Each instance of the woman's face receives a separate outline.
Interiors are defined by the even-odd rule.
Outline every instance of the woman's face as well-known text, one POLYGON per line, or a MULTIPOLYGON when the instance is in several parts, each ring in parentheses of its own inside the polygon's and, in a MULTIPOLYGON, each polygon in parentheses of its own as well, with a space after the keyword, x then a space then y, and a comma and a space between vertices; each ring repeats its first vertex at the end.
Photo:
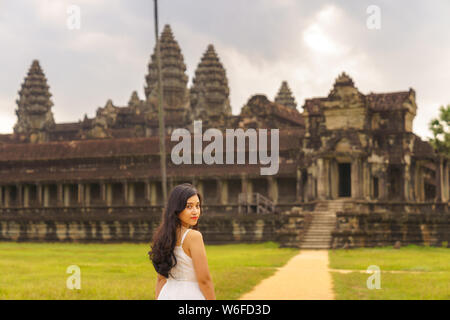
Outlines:
POLYGON ((198 219, 200 215, 200 200, 198 196, 199 195, 194 195, 189 198, 188 198, 185 209, 179 214, 179 218, 181 222, 182 225, 187 228, 194 226, 198 223, 198 219))

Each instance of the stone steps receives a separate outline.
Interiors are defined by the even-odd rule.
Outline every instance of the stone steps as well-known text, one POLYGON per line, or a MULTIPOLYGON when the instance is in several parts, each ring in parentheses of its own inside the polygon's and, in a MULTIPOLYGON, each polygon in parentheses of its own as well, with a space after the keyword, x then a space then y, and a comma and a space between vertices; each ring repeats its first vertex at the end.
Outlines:
POLYGON ((309 227, 304 236, 300 245, 300 248, 305 249, 330 249, 332 237, 331 233, 334 229, 336 225, 336 211, 342 211, 343 207, 343 203, 325 202, 319 202, 316 206, 312 214, 312 220, 309 227))
POLYGON ((326 226, 335 225, 335 221, 325 220, 313 220, 311 223, 311 229, 314 225, 321 226, 326 226))
POLYGON ((330 238, 332 237, 329 231, 327 230, 319 230, 315 231, 316 230, 312 231, 308 231, 305 235, 304 237, 306 238, 311 237, 317 237, 317 236, 330 238))
POLYGON ((324 241, 315 240, 308 240, 302 243, 301 245, 306 245, 310 246, 315 245, 328 245, 328 247, 331 243, 331 239, 327 240, 322 240, 324 241))
POLYGON ((309 233, 305 234, 303 239, 319 238, 323 239, 321 238, 331 238, 333 237, 329 234, 331 233, 309 233))
POLYGON ((301 246, 300 244, 300 249, 329 249, 330 245, 328 244, 312 244, 310 245, 306 244, 302 244, 301 246))
POLYGON ((325 245, 329 245, 331 242, 331 238, 329 239, 305 239, 305 241, 301 244, 304 245, 318 245, 316 244, 325 245))
POLYGON ((331 230, 329 229, 334 229, 335 225, 336 224, 327 224, 329 225, 318 226, 314 226, 309 228, 308 231, 318 231, 327 232, 331 230))

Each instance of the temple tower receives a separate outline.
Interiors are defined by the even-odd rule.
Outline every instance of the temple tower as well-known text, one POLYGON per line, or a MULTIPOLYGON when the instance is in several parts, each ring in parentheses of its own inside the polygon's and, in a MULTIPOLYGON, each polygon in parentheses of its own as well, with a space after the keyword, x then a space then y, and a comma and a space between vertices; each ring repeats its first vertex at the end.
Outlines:
POLYGON ((193 85, 191 89, 191 105, 195 119, 210 120, 211 124, 216 122, 225 117, 231 115, 231 108, 229 98, 229 92, 228 81, 226 76, 226 72, 215 51, 214 46, 209 44, 195 72, 195 76, 193 80, 193 85))
POLYGON ((275 102, 283 105, 288 107, 292 109, 296 109, 297 104, 288 85, 286 81, 283 81, 278 93, 276 97, 275 98, 275 102))
POLYGON ((19 98, 16 102, 18 106, 16 113, 18 120, 14 127, 14 133, 18 136, 20 140, 36 143, 48 141, 48 132, 55 124, 51 109, 53 104, 50 99, 51 95, 47 84, 47 80, 41 68, 38 60, 34 60, 23 83, 19 92, 19 98))
MULTIPOLYGON (((165 108, 169 110, 172 109, 189 108, 189 92, 187 88, 188 78, 186 74, 186 67, 181 50, 177 42, 174 38, 172 31, 169 25, 165 25, 164 29, 160 37, 160 46, 161 62, 163 89, 163 103, 165 108)), ((157 95, 158 79, 157 68, 156 47, 155 45, 154 52, 151 56, 151 61, 148 66, 148 74, 146 77, 146 86, 144 87, 146 98, 153 106, 157 111, 157 95)))

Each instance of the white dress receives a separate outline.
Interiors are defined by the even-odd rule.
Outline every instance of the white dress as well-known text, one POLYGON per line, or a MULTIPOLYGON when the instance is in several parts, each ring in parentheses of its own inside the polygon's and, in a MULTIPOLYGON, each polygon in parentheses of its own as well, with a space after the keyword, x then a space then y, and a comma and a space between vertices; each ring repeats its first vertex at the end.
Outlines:
POLYGON ((161 290, 157 300, 206 300, 200 289, 195 273, 192 259, 185 253, 182 247, 185 237, 191 229, 187 229, 182 238, 180 246, 175 246, 174 250, 174 254, 177 260, 177 264, 170 270, 169 276, 165 284, 161 290))

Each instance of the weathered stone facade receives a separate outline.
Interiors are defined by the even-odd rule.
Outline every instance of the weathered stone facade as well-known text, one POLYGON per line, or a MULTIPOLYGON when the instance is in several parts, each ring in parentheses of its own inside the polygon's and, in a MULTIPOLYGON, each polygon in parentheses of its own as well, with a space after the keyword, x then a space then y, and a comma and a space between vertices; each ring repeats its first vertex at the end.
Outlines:
POLYGON ((340 248, 346 245, 348 248, 359 247, 392 246, 396 243, 435 246, 446 246, 450 248, 450 217, 448 213, 448 204, 433 205, 429 204, 416 204, 384 203, 380 202, 372 205, 371 209, 366 203, 360 203, 356 208, 337 213, 337 223, 336 228, 333 232, 333 241, 331 245, 334 248, 340 248))
MULTIPOLYGON (((448 215, 449 187, 449 158, 435 153, 430 145, 412 132, 412 125, 417 109, 414 89, 401 92, 362 94, 356 87, 352 79, 345 73, 338 76, 328 96, 305 100, 302 112, 297 110, 295 100, 287 84, 283 83, 274 102, 263 95, 252 96, 237 115, 231 114, 228 82, 224 68, 213 46, 209 45, 198 66, 192 88, 188 88, 183 56, 170 28, 166 26, 161 36, 161 43, 164 107, 166 114, 167 171, 169 187, 184 182, 194 183, 203 195, 210 215, 236 213, 239 193, 258 193, 272 200, 281 214, 297 207, 311 213, 320 201, 348 200, 347 212, 357 212, 364 207, 364 214, 377 213, 369 208, 378 203, 397 203, 407 215, 410 206, 419 213, 424 204, 436 204, 436 214, 448 215), (171 148, 177 143, 170 141, 170 133, 177 128, 192 128, 192 120, 203 119, 203 130, 213 127, 222 130, 229 128, 280 129, 279 172, 273 176, 260 176, 260 165, 247 164, 243 165, 176 165, 170 162, 171 148)), ((73 221, 88 221, 87 212, 103 208, 120 211, 127 217, 127 211, 143 207, 142 216, 146 211, 161 210, 162 203, 157 112, 155 54, 148 65, 144 100, 134 90, 127 106, 117 106, 109 99, 104 107, 98 109, 95 118, 84 117, 80 122, 55 124, 52 117, 50 96, 44 74, 35 60, 19 94, 17 121, 13 134, 0 135, 0 220, 11 219, 25 223, 33 214, 69 210, 73 221)), ((297 234, 284 242, 301 241, 302 227, 297 234)), ((374 241, 365 239, 354 243, 361 246, 374 241)), ((338 224, 336 231, 346 231, 346 224, 338 224)), ((292 221, 280 228, 292 231, 292 221)), ((345 240, 336 240, 339 245, 345 240)))
MULTIPOLYGON (((68 208, 59 210, 47 209, 40 212, 28 212, 26 218, 12 215, 4 215, 0 221, 0 241, 37 242, 80 242, 84 243, 99 242, 150 242, 154 231, 160 222, 160 208, 134 207, 126 209, 99 208, 83 210, 68 208)), ((208 215, 202 216, 201 231, 205 240, 209 244, 237 243, 242 242, 253 243, 269 241, 275 241, 290 247, 297 242, 307 225, 308 215, 296 211, 287 215, 239 215, 235 213, 208 215)))

